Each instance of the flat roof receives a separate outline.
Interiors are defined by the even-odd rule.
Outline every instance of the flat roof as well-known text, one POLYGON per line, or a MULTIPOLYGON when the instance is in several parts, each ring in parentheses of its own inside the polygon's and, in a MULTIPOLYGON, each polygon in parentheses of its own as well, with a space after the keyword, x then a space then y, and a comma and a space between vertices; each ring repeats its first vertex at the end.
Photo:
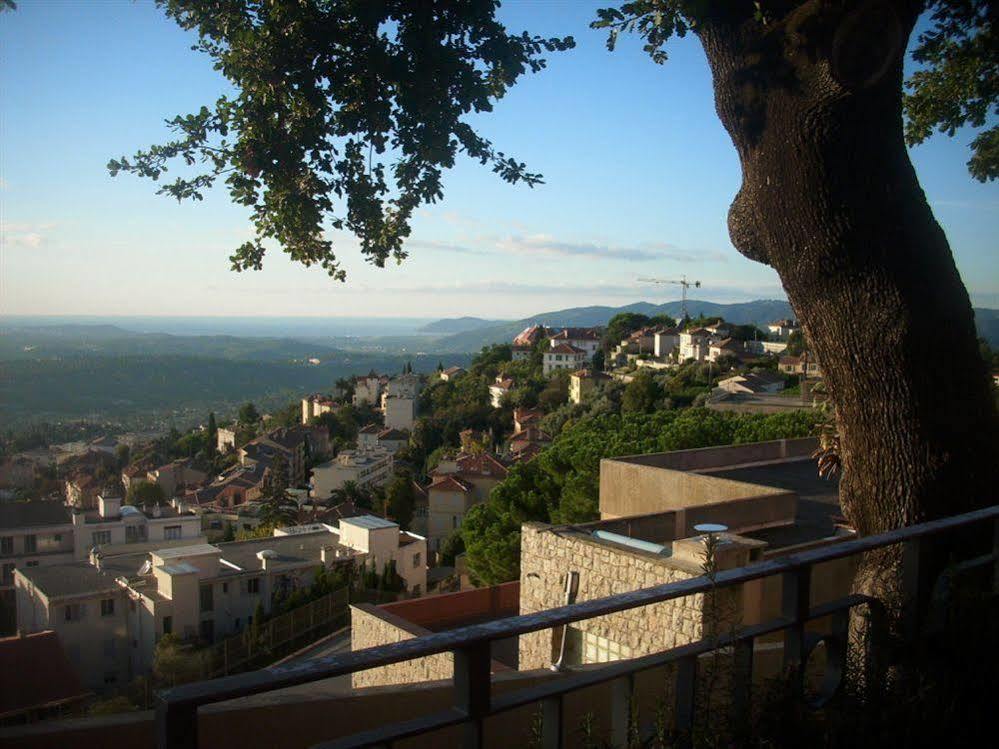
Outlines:
POLYGON ((322 548, 340 549, 354 553, 354 551, 338 543, 339 535, 328 530, 322 530, 309 533, 301 533, 284 536, 276 536, 260 539, 222 543, 217 546, 222 551, 222 559, 244 570, 259 570, 262 562, 256 555, 260 551, 271 550, 277 553, 277 557, 268 560, 269 563, 319 563, 322 548))
POLYGON ((120 588, 115 581, 116 576, 110 572, 100 570, 86 562, 71 563, 20 568, 16 571, 29 581, 49 599, 61 597, 101 593, 107 591, 116 591, 120 588))
POLYGON ((36 500, 24 502, 10 502, 0 503, 0 529, 9 529, 33 526, 72 524, 72 514, 70 509, 59 501, 50 501, 36 500))
POLYGON ((341 525, 345 523, 371 530, 391 528, 398 528, 398 524, 392 521, 372 515, 362 515, 349 518, 341 519, 341 525))
POLYGON ((172 559, 184 557, 201 556, 220 553, 221 549, 217 546, 210 544, 197 544, 194 545, 160 549, 152 552, 163 559, 172 559))

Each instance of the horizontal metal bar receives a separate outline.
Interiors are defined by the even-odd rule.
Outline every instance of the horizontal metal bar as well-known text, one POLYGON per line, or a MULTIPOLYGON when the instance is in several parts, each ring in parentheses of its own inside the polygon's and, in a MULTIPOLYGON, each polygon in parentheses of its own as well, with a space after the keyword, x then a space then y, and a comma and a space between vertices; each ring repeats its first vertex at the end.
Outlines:
POLYGON ((555 608, 532 614, 510 617, 357 651, 175 687, 162 693, 160 699, 173 705, 196 706, 266 692, 463 648, 478 642, 508 638, 617 612, 740 584, 824 562, 847 557, 978 522, 999 518, 999 505, 968 513, 796 553, 716 573, 712 579, 704 576, 555 608))
POLYGON ((386 744, 463 724, 468 720, 467 714, 453 707, 446 710, 356 733, 349 736, 333 740, 321 742, 312 746, 311 749, 357 749, 386 744))

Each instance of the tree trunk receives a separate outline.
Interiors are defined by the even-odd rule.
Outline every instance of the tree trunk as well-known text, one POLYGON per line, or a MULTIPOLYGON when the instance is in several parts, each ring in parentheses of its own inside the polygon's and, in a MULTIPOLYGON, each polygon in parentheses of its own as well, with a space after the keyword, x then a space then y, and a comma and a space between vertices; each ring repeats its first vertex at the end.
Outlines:
POLYGON ((901 113, 902 57, 919 9, 897 10, 884 3, 868 3, 850 13, 809 2, 776 22, 719 19, 698 30, 712 69, 717 110, 739 153, 744 182, 729 211, 731 240, 742 254, 775 267, 821 366, 837 412, 843 473, 839 491, 844 515, 865 535, 996 503, 999 423, 984 363, 978 349, 971 305, 945 236, 932 214, 904 146, 901 113))

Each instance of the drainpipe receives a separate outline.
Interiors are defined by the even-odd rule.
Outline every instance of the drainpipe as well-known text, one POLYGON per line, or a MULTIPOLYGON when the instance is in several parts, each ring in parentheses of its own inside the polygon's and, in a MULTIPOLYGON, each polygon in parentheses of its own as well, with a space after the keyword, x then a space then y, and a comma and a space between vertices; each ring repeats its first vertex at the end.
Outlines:
MULTIPOLYGON (((569 571, 565 577, 565 605, 569 605, 575 602, 578 592, 579 573, 576 571, 569 571)), ((560 639, 559 650, 559 654, 557 660, 550 666, 550 670, 557 672, 562 671, 564 667, 563 663, 565 656, 568 625, 561 625, 559 635, 560 639)))

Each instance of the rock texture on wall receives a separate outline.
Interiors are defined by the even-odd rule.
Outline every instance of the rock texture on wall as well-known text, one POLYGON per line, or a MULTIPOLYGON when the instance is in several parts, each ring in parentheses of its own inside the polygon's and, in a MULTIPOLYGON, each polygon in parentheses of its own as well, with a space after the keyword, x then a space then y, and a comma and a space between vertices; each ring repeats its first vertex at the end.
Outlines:
MULTIPOLYGON (((578 602, 604 597, 696 577, 702 573, 696 566, 680 564, 665 557, 657 557, 593 540, 585 536, 538 523, 527 523, 522 526, 521 545, 521 614, 534 613, 564 604, 564 576, 573 569, 579 573, 578 602)), ((701 639, 711 628, 705 626, 705 596, 700 594, 575 623, 572 627, 628 648, 632 657, 654 653, 701 639)), ((553 659, 553 630, 525 634, 520 638, 519 667, 523 670, 549 667, 553 659)))
MULTIPOLYGON (((426 629, 419 627, 393 615, 385 613, 368 604, 351 605, 351 651, 398 642, 429 633, 426 629)), ((448 652, 360 672, 352 674, 352 686, 356 688, 452 679, 453 673, 453 656, 448 652)))

